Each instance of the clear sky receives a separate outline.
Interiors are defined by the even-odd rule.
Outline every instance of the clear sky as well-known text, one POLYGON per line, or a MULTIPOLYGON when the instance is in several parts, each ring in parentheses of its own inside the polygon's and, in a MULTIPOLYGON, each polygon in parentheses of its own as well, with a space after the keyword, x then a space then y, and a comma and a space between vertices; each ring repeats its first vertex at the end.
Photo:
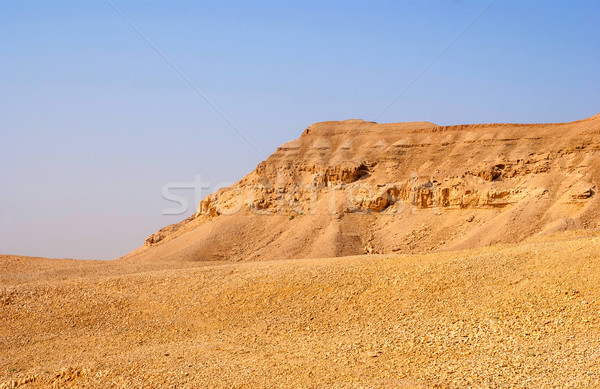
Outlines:
MULTIPOLYGON (((372 120, 489 2, 468 0, 412 1, 111 1, 258 150, 253 150, 105 0, 41 1, 9 0, 0 2, 0 254, 103 259, 118 257, 141 245, 147 235, 194 212, 194 206, 180 216, 162 216, 162 210, 173 206, 160 195, 165 183, 192 181, 197 174, 214 187, 239 180, 283 143, 297 137, 312 122, 356 118, 372 120)), ((600 1, 536 1, 496 0, 416 81, 377 121, 430 121, 442 125, 487 122, 552 122, 582 119, 600 113, 600 1)), ((180 194, 193 201, 193 191, 181 189, 180 194)))

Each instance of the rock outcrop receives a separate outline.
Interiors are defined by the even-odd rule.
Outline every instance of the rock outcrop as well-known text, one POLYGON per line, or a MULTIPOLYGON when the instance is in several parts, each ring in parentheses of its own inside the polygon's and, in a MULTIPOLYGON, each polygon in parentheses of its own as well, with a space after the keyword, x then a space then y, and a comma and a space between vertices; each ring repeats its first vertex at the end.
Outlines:
POLYGON ((218 259, 247 260, 395 252, 416 252, 471 247, 499 242, 515 242, 550 230, 548 226, 562 225, 570 228, 597 228, 600 221, 596 192, 600 176, 600 115, 579 122, 552 124, 494 124, 439 126, 427 122, 380 124, 358 120, 316 123, 307 128, 298 139, 286 143, 234 186, 221 189, 202 200, 195 215, 178 224, 164 228, 146 240, 146 246, 129 257, 144 257, 151 251, 158 251, 165 259, 211 260, 218 259), (568 218, 570 223, 556 222, 568 218))

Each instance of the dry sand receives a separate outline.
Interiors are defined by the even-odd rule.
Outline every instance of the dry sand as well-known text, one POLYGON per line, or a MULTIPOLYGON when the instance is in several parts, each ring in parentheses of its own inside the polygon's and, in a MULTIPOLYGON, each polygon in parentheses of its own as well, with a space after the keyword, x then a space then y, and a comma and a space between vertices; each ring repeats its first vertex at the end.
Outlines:
POLYGON ((519 244, 423 255, 372 255, 352 257, 220 264, 196 263, 175 268, 169 263, 146 270, 131 264, 3 257, 0 296, 0 380, 5 386, 42 387, 264 387, 398 388, 407 387, 600 387, 600 233, 590 232, 584 234, 564 233, 519 244))

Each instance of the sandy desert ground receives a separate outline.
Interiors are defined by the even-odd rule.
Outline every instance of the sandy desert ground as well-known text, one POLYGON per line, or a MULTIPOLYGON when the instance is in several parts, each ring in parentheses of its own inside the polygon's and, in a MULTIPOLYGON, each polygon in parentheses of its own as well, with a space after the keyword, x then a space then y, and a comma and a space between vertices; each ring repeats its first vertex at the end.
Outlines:
POLYGON ((59 260, 5 256, 0 259, 0 379, 3 387, 166 387, 181 388, 204 387, 226 388, 263 387, 336 388, 489 387, 600 387, 600 232, 590 231, 541 237, 518 244, 499 245, 470 250, 414 255, 370 255, 334 258, 235 263, 170 263, 139 266, 130 263, 59 260))

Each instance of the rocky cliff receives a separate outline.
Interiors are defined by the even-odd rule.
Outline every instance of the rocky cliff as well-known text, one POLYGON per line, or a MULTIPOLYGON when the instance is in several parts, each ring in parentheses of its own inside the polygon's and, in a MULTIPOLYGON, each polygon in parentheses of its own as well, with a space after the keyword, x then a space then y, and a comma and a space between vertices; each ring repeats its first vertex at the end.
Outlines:
POLYGON ((308 127, 298 139, 286 143, 235 185, 219 190, 202 200, 195 215, 178 224, 166 227, 148 238, 145 245, 125 258, 159 258, 177 260, 240 260, 273 259, 397 252, 419 252, 467 248, 495 243, 520 241, 532 236, 565 230, 598 228, 600 217, 596 192, 600 181, 600 114, 591 118, 571 123, 545 124, 489 124, 441 126, 426 122, 381 124, 359 120, 316 123, 308 127))

